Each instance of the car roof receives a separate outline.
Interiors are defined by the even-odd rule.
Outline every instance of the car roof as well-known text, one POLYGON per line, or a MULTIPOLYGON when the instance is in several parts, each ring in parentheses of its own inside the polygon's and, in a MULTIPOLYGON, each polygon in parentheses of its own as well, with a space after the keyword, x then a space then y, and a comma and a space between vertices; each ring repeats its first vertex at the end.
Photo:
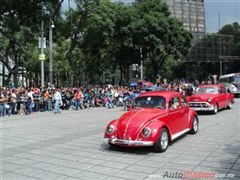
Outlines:
POLYGON ((166 98, 167 99, 169 99, 174 96, 180 96, 182 95, 178 92, 170 91, 150 91, 152 92, 147 92, 140 95, 138 97, 153 96, 162 96, 166 98))
POLYGON ((203 85, 197 87, 199 88, 210 87, 223 87, 225 85, 221 84, 211 84, 207 85, 203 85))
POLYGON ((231 77, 235 76, 239 76, 240 74, 240 73, 230 73, 232 74, 228 74, 220 76, 220 78, 218 79, 231 77))
POLYGON ((142 89, 147 90, 156 91, 159 90, 165 90, 165 88, 160 86, 161 87, 157 86, 147 86, 142 89))

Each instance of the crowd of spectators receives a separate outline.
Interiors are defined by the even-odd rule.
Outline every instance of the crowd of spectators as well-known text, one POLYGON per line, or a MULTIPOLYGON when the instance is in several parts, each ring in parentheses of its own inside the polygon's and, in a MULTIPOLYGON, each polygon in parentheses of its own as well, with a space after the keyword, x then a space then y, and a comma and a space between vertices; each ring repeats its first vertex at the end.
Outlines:
MULTIPOLYGON (((134 93, 140 93, 144 92, 143 86, 137 86, 133 87, 127 86, 116 86, 108 85, 103 87, 97 86, 92 86, 91 88, 83 87, 75 88, 71 87, 65 88, 45 88, 41 90, 38 88, 25 88, 21 87, 17 88, 0 88, 0 116, 21 115, 29 115, 34 112, 52 111, 59 114, 63 110, 82 110, 87 108, 102 107, 110 108, 114 108, 114 106, 124 106, 124 98, 134 93)), ((197 80, 193 83, 187 83, 178 81, 180 82, 175 82, 158 84, 156 85, 160 86, 169 91, 177 91, 187 96, 192 94, 196 86, 200 84, 197 80)))
POLYGON ((119 86, 108 86, 104 87, 82 88, 84 87, 76 88, 71 87, 67 88, 46 88, 41 91, 40 88, 22 88, 24 87, 16 88, 0 88, 0 116, 13 115, 17 114, 22 115, 28 115, 34 112, 53 111, 56 113, 60 113, 61 110, 69 110, 73 109, 76 110, 80 110, 92 107, 102 107, 113 108, 118 102, 119 104, 119 99, 123 99, 123 97, 128 95, 132 93, 137 90, 136 88, 119 86))

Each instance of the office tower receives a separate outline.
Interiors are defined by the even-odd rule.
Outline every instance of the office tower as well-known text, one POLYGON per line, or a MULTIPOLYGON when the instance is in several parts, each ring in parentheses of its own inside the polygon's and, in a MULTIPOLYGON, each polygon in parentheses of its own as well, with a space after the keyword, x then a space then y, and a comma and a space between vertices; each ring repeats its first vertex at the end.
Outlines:
POLYGON ((168 6, 172 16, 176 18, 182 22, 184 27, 188 30, 192 32, 195 36, 202 36, 206 33, 205 20, 205 15, 204 0, 164 0, 162 1, 166 2, 168 6))

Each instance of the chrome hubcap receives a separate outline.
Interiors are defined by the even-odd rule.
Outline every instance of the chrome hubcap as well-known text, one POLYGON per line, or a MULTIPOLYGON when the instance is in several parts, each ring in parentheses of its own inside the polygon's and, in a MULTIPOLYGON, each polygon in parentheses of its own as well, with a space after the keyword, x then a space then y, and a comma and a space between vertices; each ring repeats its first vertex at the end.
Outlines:
POLYGON ((229 106, 231 109, 232 105, 232 102, 229 102, 229 106))
POLYGON ((195 132, 197 132, 198 128, 198 124, 196 119, 194 119, 193 124, 194 133, 195 132))
POLYGON ((218 108, 216 104, 215 106, 214 111, 216 114, 218 112, 218 108))
POLYGON ((161 136, 161 145, 162 149, 166 149, 168 145, 168 134, 164 131, 161 136))

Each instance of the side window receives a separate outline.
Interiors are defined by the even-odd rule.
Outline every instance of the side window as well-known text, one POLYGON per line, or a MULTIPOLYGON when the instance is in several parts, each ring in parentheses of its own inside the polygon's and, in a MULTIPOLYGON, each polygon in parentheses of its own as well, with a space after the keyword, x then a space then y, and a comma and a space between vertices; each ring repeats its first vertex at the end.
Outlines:
POLYGON ((173 97, 169 102, 169 109, 176 109, 180 107, 180 102, 178 97, 173 97))
POLYGON ((228 83, 233 81, 233 77, 223 77, 225 78, 220 78, 219 81, 219 83, 228 83))
POLYGON ((226 88, 225 87, 221 87, 222 93, 226 93, 226 88))
POLYGON ((181 97, 182 105, 184 107, 188 105, 188 104, 185 98, 183 97, 181 97))
POLYGON ((229 79, 229 83, 235 82, 234 81, 234 77, 230 77, 229 79))
POLYGON ((221 94, 226 93, 225 88, 223 87, 219 87, 218 90, 219 93, 221 94))
POLYGON ((218 93, 221 94, 222 93, 222 89, 220 88, 218 88, 218 93))

